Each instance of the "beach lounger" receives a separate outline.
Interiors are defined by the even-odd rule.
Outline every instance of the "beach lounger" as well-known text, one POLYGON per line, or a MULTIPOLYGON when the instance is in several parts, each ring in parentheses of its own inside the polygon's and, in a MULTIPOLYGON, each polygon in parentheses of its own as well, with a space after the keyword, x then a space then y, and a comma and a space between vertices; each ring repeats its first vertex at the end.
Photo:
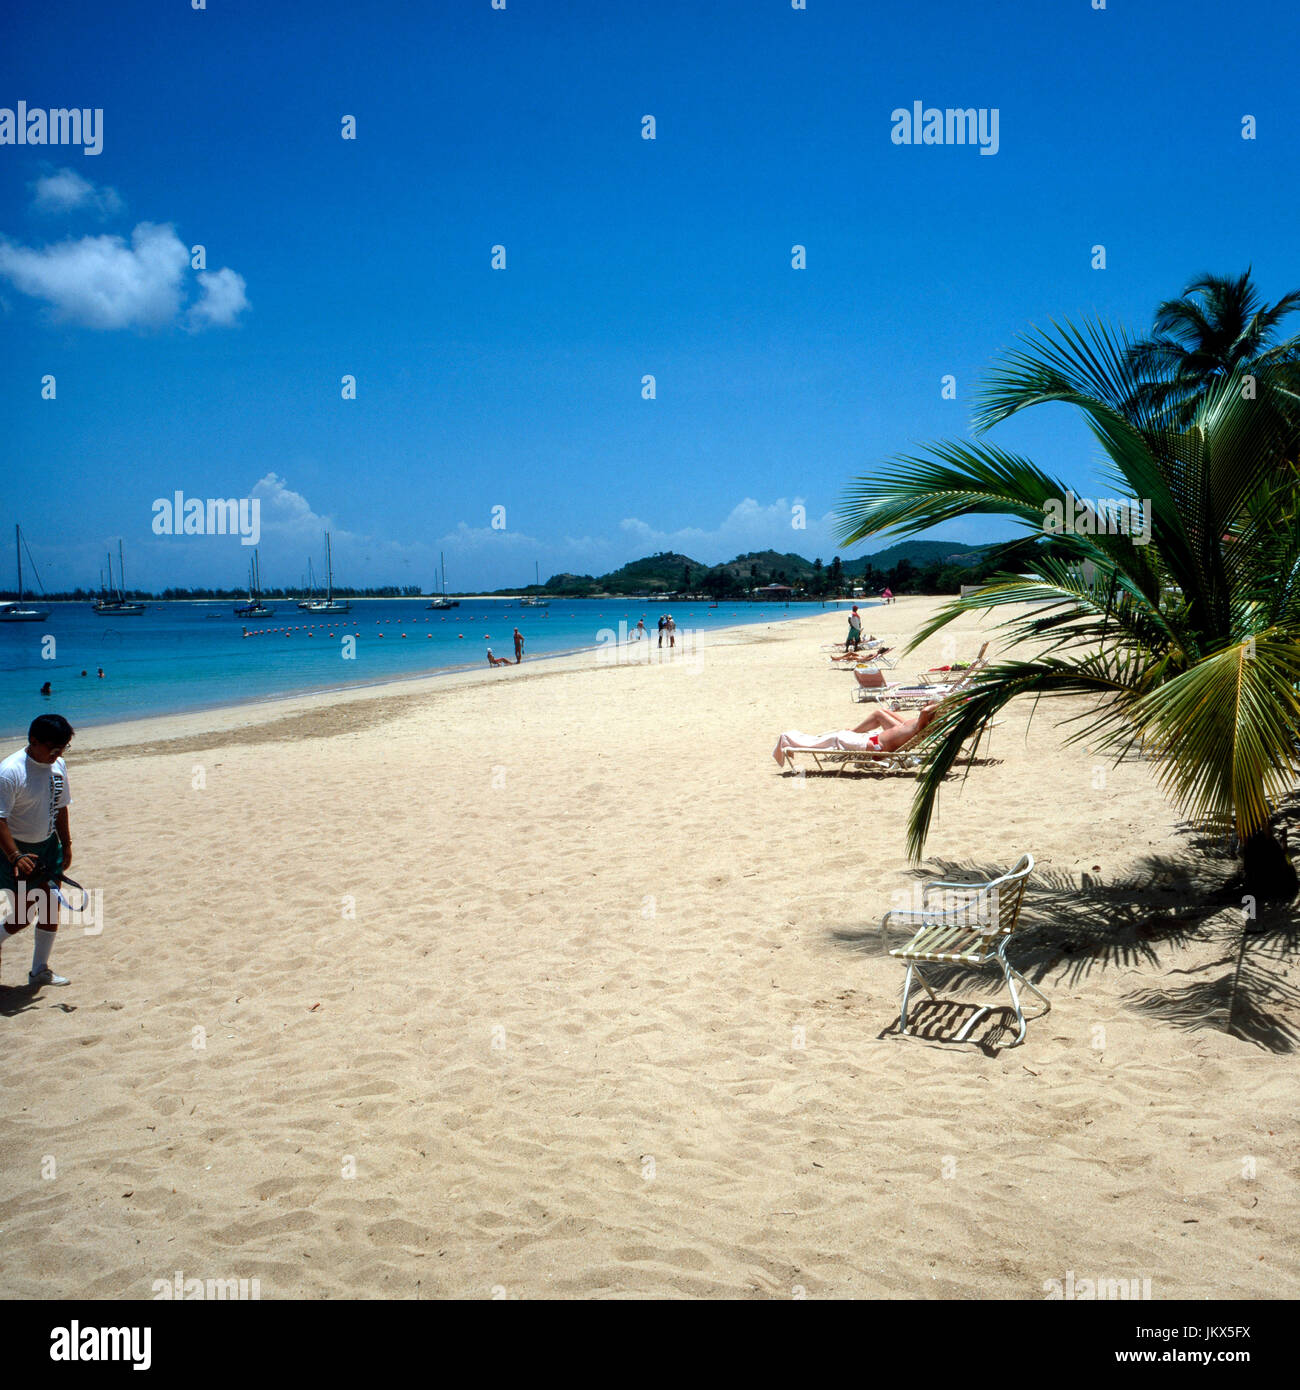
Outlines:
POLYGON ((949 667, 933 668, 918 675, 915 685, 921 686, 951 683, 959 679, 973 667, 984 665, 989 642, 985 641, 979 650, 974 661, 968 664, 957 664, 949 667))
POLYGON ((850 770, 873 772, 881 774, 902 772, 915 773, 921 766, 921 757, 905 747, 891 752, 867 749, 796 748, 785 749, 787 760, 792 763, 796 755, 810 757, 819 771, 838 770, 841 774, 850 770))
MULTIPOLYGON (((907 1035, 908 1004, 914 977, 919 979, 932 1000, 938 1000, 921 970, 922 963, 998 968, 1008 988, 1019 1030, 1012 1047, 1024 1041, 1027 1023, 1016 981, 1043 1001, 1043 1015, 1051 1009, 1047 997, 1006 961, 1005 953, 1019 920, 1025 885, 1034 865, 1032 855, 1025 853, 1008 873, 986 883, 927 882, 923 888, 921 909, 892 909, 882 918, 882 933, 893 918, 918 928, 906 946, 890 950, 889 954, 907 964, 900 1013, 900 1034, 907 1035), (949 899, 944 905, 931 905, 931 895, 941 890, 949 899)), ((977 1021, 991 1011, 991 1005, 979 1008, 951 1040, 965 1042, 977 1021)))
POLYGON ((820 772, 837 769, 842 773, 851 769, 881 773, 892 772, 914 772, 920 768, 922 759, 912 747, 922 735, 914 734, 899 749, 883 750, 873 745, 877 736, 860 734, 855 730, 842 730, 819 736, 807 735, 794 730, 781 734, 778 744, 786 763, 793 768, 795 756, 810 757, 820 772))
POLYGON ((855 685, 852 693, 855 702, 879 702, 898 697, 904 697, 910 694, 923 694, 929 691, 937 698, 941 698, 952 687, 946 686, 914 686, 902 681, 891 682, 885 679, 882 672, 869 669, 855 669, 855 685))
POLYGON ((870 663, 883 658, 892 648, 881 645, 865 646, 847 651, 838 650, 838 654, 827 655, 826 660, 830 666, 840 669, 853 669, 853 662, 870 663))
POLYGON ((967 682, 965 678, 943 684, 919 684, 902 681, 884 682, 859 677, 853 692, 854 701, 865 702, 886 703, 892 708, 919 707, 931 702, 944 699, 954 692, 963 688, 967 682))
POLYGON ((920 685, 900 688, 880 696, 893 710, 921 707, 937 699, 945 700, 964 691, 989 662, 982 656, 958 674, 956 679, 945 684, 925 686, 920 685))

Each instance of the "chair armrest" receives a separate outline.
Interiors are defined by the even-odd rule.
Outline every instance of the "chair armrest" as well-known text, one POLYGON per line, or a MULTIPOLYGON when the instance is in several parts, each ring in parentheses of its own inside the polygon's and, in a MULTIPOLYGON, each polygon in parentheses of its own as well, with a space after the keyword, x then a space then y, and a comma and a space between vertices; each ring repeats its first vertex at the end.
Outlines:
POLYGON ((934 915, 921 910, 915 909, 889 909, 882 918, 880 928, 882 935, 886 930, 891 918, 903 919, 907 924, 907 930, 913 930, 918 923, 924 925, 927 919, 934 915))
POLYGON ((932 890, 943 889, 951 891, 963 891, 977 893, 989 886, 987 882, 973 883, 967 883, 947 881, 927 881, 922 887, 922 898, 923 904, 932 890))

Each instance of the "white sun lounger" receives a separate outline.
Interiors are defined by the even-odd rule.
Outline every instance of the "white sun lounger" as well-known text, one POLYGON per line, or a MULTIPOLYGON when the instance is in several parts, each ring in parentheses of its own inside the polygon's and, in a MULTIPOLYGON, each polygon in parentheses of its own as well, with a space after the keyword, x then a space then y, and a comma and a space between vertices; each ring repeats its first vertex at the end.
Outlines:
MULTIPOLYGON (((995 968, 1000 971, 1010 994, 1019 1031, 1011 1046, 1020 1045, 1026 1035, 1027 1023, 1017 986, 1017 981, 1040 999, 1045 1006, 1040 1017, 1051 1009, 1047 997, 1006 961, 1005 951, 1018 924, 1025 886, 1034 864, 1032 855, 1025 853, 1008 873, 985 883, 928 882, 923 886, 921 909, 893 909, 882 918, 882 933, 893 918, 917 926, 915 934, 905 946, 890 950, 889 954, 907 964, 900 1013, 900 1034, 908 1035, 908 1004, 914 977, 919 979, 932 1000, 938 1000, 921 970, 921 963, 995 968), (944 906, 932 906, 929 897, 940 889, 951 898, 944 906), (962 900, 954 905, 952 899, 960 896, 962 900)), ((965 1042, 977 1021, 991 1011, 991 1005, 979 1008, 951 1040, 965 1042)))

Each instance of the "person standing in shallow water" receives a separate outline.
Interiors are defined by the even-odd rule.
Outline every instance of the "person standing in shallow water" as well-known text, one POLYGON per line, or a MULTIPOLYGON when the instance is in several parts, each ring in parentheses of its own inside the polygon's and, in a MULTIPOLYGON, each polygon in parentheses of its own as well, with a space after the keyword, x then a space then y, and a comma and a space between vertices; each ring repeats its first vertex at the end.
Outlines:
POLYGON ((517 627, 515 627, 513 634, 516 664, 520 664, 525 640, 517 627))
POLYGON ((0 761, 0 903, 13 896, 13 909, 4 923, 0 944, 6 943, 29 922, 34 923, 33 962, 28 978, 30 986, 67 985, 70 980, 53 972, 48 964, 58 925, 58 900, 50 884, 71 865, 70 796, 64 752, 75 731, 61 715, 44 714, 31 721, 27 747, 0 761))

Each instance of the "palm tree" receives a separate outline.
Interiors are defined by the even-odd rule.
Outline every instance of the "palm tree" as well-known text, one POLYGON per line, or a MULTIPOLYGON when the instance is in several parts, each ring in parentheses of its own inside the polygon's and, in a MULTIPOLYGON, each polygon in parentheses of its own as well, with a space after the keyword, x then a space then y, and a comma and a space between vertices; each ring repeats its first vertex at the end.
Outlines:
POLYGON ((1248 269, 1236 279, 1204 273, 1187 285, 1180 297, 1162 302, 1156 309, 1152 336, 1131 345, 1129 363, 1139 378, 1134 400, 1153 409, 1167 409, 1178 424, 1189 424, 1198 396, 1225 377, 1255 365, 1275 365, 1300 359, 1300 334, 1276 343, 1275 330, 1288 314, 1300 308, 1300 290, 1287 293, 1273 305, 1265 305, 1248 269))
POLYGON ((848 544, 885 532, 908 536, 958 516, 983 513, 1014 517, 1038 543, 1018 549, 1019 574, 1000 573, 978 592, 953 600, 913 639, 912 648, 961 615, 1035 601, 1035 609, 1005 617, 1011 645, 1039 644, 1034 655, 995 663, 971 686, 971 697, 942 711, 931 726, 909 825, 909 851, 920 857, 942 781, 965 744, 1017 695, 1094 697, 1073 737, 1117 756, 1139 740, 1157 753, 1156 774, 1183 812, 1235 833, 1241 843, 1248 891, 1264 901, 1293 897, 1297 878, 1270 829, 1270 806, 1294 784, 1300 727, 1300 439, 1282 366, 1253 363, 1251 384, 1235 369, 1201 390, 1186 428, 1175 428, 1166 412, 1136 400, 1132 342, 1100 325, 1031 334, 1003 362, 981 397, 975 425, 979 434, 1026 407, 1047 402, 1067 403, 1082 411, 1104 451, 1110 484, 1125 501, 1140 502, 1147 525, 1116 529, 1114 513, 1084 512, 1090 523, 1044 538, 1045 520, 1067 496, 1066 486, 1026 459, 985 443, 941 442, 922 456, 900 457, 888 473, 856 480, 839 510, 848 544))

